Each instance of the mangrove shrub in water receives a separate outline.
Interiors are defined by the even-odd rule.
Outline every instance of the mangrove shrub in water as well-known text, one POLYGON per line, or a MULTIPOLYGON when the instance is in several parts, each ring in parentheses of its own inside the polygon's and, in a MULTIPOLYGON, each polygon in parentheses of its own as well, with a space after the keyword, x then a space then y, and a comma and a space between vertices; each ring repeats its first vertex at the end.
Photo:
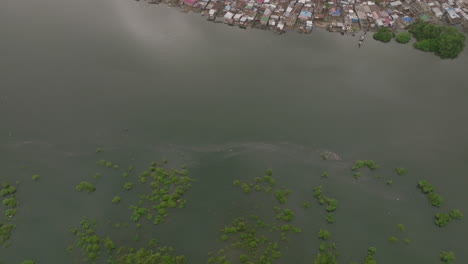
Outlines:
POLYGON ((406 174, 406 169, 402 168, 396 168, 395 171, 397 174, 398 175, 402 176, 406 174))
POLYGON ((89 182, 85 181, 83 181, 75 187, 76 190, 81 192, 82 191, 87 191, 89 193, 94 192, 96 188, 94 185, 89 182))
POLYGON ((320 229, 318 233, 318 238, 322 240, 328 240, 330 236, 330 232, 326 230, 320 229))
POLYGON ((39 175, 35 174, 36 175, 32 175, 32 179, 35 181, 37 181, 39 179, 39 175))
POLYGON ((450 216, 453 219, 459 220, 463 219, 463 215, 461 211, 457 209, 453 209, 452 211, 451 209, 450 216))
POLYGON ((451 218, 449 214, 443 213, 437 213, 435 216, 435 224, 440 227, 443 227, 447 225, 451 220, 451 218))
POLYGON ((442 261, 447 264, 453 264, 455 260, 455 256, 454 252, 450 251, 441 251, 439 255, 441 261, 442 261))
POLYGON ((459 53, 463 51, 465 43, 465 35, 461 33, 456 29, 451 27, 441 26, 423 22, 419 22, 415 23, 411 26, 410 31, 416 39, 417 41, 414 45, 414 47, 423 51, 428 52, 433 52, 437 55, 442 58, 453 58, 457 57, 459 53))
POLYGON ((114 196, 112 200, 112 203, 116 204, 120 203, 121 199, 121 197, 119 196, 114 196))

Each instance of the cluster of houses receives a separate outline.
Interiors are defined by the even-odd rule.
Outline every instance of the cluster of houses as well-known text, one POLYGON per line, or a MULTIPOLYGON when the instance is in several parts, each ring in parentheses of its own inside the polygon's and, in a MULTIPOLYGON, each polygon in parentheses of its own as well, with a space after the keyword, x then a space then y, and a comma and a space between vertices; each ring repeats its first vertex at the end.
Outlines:
POLYGON ((269 29, 279 33, 294 30, 306 33, 310 33, 314 27, 324 28, 331 31, 348 32, 355 32, 361 30, 370 31, 381 27, 396 28, 405 28, 416 21, 420 20, 440 24, 463 24, 468 30, 468 0, 375 0, 371 1, 357 0, 145 0, 151 3, 158 3, 162 1, 174 5, 178 5, 185 11, 199 12, 209 20, 243 28, 254 28, 269 29))

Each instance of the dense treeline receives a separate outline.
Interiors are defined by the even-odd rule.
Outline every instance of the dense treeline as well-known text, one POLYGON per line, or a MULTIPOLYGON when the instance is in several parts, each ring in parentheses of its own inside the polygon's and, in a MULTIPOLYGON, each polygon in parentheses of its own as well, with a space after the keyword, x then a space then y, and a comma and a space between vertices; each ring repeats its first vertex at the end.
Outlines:
POLYGON ((442 58, 453 58, 457 57, 459 53, 463 51, 465 42, 465 35, 454 28, 443 26, 434 25, 429 23, 421 22, 417 22, 411 26, 410 31, 416 39, 417 41, 414 45, 415 48, 428 52, 433 52, 437 55, 442 58))

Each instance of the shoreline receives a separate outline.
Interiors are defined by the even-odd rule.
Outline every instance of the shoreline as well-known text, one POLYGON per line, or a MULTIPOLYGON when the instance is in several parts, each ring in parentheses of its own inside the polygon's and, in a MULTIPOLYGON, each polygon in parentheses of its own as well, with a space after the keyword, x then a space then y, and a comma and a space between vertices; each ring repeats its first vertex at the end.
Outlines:
POLYGON ((413 23, 421 20, 435 24, 448 26, 461 25, 464 30, 468 32, 468 2, 458 2, 453 8, 446 3, 432 2, 428 4, 424 3, 413 3, 407 4, 400 1, 375 1, 358 2, 339 0, 332 0, 328 2, 320 0, 200 0, 140 0, 149 4, 164 4, 170 7, 178 8, 182 12, 186 13, 190 12, 197 13, 214 23, 220 23, 245 29, 249 28, 274 31, 277 35, 292 31, 307 34, 311 33, 316 29, 354 35, 360 33, 374 32, 381 28, 388 28, 394 31, 406 30, 413 23))

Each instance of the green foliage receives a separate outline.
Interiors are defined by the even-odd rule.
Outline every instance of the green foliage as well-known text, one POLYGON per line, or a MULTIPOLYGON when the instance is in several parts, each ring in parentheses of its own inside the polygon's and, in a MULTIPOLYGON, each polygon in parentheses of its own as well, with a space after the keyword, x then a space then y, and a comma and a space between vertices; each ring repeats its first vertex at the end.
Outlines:
POLYGON ((245 194, 246 193, 250 193, 251 191, 251 189, 249 185, 245 183, 243 183, 242 182, 241 187, 245 194))
POLYGON ((454 252, 450 251, 441 251, 439 255, 441 261, 442 261, 447 264, 453 264, 455 260, 455 256, 454 252))
POLYGON ((388 185, 392 185, 393 183, 393 181, 391 180, 387 180, 386 184, 388 185))
POLYGON ((440 207, 443 201, 442 197, 435 193, 436 192, 432 192, 428 194, 427 197, 433 206, 438 207, 440 207))
POLYGON ((313 190, 313 194, 315 198, 319 198, 322 194, 322 187, 321 185, 316 187, 313 190))
POLYGON ((389 241, 392 243, 397 243, 398 242, 398 238, 397 238, 393 236, 389 238, 389 241))
POLYGON ((327 223, 335 223, 335 220, 333 215, 331 214, 327 214, 326 219, 327 223))
POLYGON ((113 165, 113 163, 109 161, 105 163, 105 166, 109 168, 111 168, 113 165))
POLYGON ((282 188, 275 191, 274 195, 277 199, 280 204, 283 204, 287 202, 287 197, 290 195, 291 191, 287 189, 282 188))
POLYGON ((435 191, 434 187, 427 181, 426 180, 423 180, 419 181, 417 186, 420 188, 423 193, 427 194, 435 191))
POLYGON ((9 197, 11 198, 6 198, 2 201, 3 205, 4 205, 10 208, 15 208, 17 206, 17 202, 15 198, 13 197, 9 197))
MULTIPOLYGON (((242 263, 256 263, 261 264, 274 263, 276 259, 280 258, 281 254, 278 242, 270 241, 272 235, 279 234, 280 241, 288 241, 287 233, 292 231, 295 232, 301 232, 301 230, 290 224, 276 225, 278 224, 270 225, 262 221, 258 216, 252 215, 249 220, 242 218, 237 218, 233 220, 230 226, 226 226, 222 231, 226 237, 229 233, 229 248, 240 252, 239 259, 242 263), (263 235, 265 231, 268 231, 269 239, 263 235)), ((218 257, 212 256, 209 258, 207 263, 229 263, 223 249, 218 252, 218 257)), ((274 209, 278 212, 282 210, 278 208, 274 209)))
POLYGON ((326 207, 326 211, 328 212, 332 212, 336 210, 338 206, 338 201, 335 199, 327 199, 328 206, 326 207))
POLYGON ((5 196, 11 195, 15 193, 16 193, 16 187, 12 186, 5 182, 2 184, 3 189, 0 190, 0 196, 4 197, 5 196))
POLYGON ((12 230, 16 228, 16 225, 12 224, 5 224, 1 222, 0 223, 0 245, 5 246, 11 236, 12 230))
POLYGON ((26 260, 21 263, 23 264, 34 264, 36 263, 32 260, 26 260))
POLYGON ((375 34, 374 32, 373 38, 376 40, 386 43, 390 41, 394 36, 394 33, 390 30, 387 28, 380 28, 375 34))
POLYGON ((395 171, 397 174, 398 175, 402 176, 406 174, 406 169, 402 168, 396 168, 395 171))
POLYGON ((408 32, 404 32, 397 34, 395 40, 399 43, 404 44, 409 42, 410 41, 412 37, 410 33, 408 32))
POLYGON ((121 197, 119 196, 114 196, 112 200, 112 203, 117 204, 119 204, 121 200, 121 197))
POLYGON ((123 187, 124 189, 128 191, 132 189, 133 189, 133 185, 135 185, 131 182, 126 182, 123 187))
POLYGON ((35 174, 33 175, 32 176, 32 180, 36 181, 41 177, 39 175, 35 174))
POLYGON ((362 168, 366 167, 370 169, 370 170, 374 170, 378 168, 379 167, 375 161, 371 160, 357 160, 353 166, 352 165, 352 170, 355 171, 362 168))
POLYGON ((428 52, 435 52, 435 54, 442 58, 453 58, 457 57, 459 53, 463 51, 465 39, 465 35, 454 28, 450 27, 434 25, 429 23, 419 22, 412 25, 410 31, 416 39, 417 41, 414 45, 415 48, 428 52))
POLYGON ((284 209, 284 210, 276 215, 277 220, 278 219, 282 219, 284 221, 289 222, 291 221, 295 218, 295 214, 292 210, 288 209, 284 209))
POLYGON ((94 192, 96 188, 94 185, 89 182, 85 181, 83 181, 75 187, 76 190, 81 192, 82 191, 87 191, 89 193, 94 192))
POLYGON ((268 176, 272 176, 273 173, 271 169, 267 169, 269 170, 266 170, 266 175, 268 176))
POLYGON ((402 224, 397 224, 398 231, 399 230, 403 232, 407 231, 406 230, 405 226, 402 224))
POLYGON ((403 240, 405 244, 410 244, 411 243, 410 239, 406 238, 403 240))
POLYGON ((236 180, 233 181, 233 185, 236 186, 240 186, 241 184, 241 182, 240 181, 236 179, 236 180))
POLYGON ((96 221, 88 221, 87 219, 83 219, 80 223, 80 228, 76 228, 71 231, 75 236, 77 240, 76 245, 81 248, 82 255, 84 256, 86 261, 94 261, 101 253, 101 245, 100 247, 101 239, 96 234, 95 230, 96 226, 96 221))
POLYGON ((104 151, 104 149, 100 148, 96 148, 96 153, 99 153, 104 151))
POLYGON ((310 204, 307 202, 303 202, 302 205, 303 208, 306 209, 310 207, 310 204))
POLYGON ((450 212, 450 217, 453 219, 459 220, 463 219, 463 215, 461 211, 457 209, 452 209, 450 212))
POLYGON ((108 237, 103 241, 104 243, 104 247, 106 251, 107 254, 111 254, 116 247, 115 243, 108 237))
POLYGON ((10 209, 12 208, 8 209, 5 211, 5 216, 8 217, 14 217, 12 216, 16 215, 16 209, 10 209))
POLYGON ((330 236, 330 232, 326 230, 320 229, 318 233, 318 238, 322 240, 328 240, 330 236))
POLYGON ((120 255, 116 257, 116 263, 123 264, 173 264, 185 264, 186 260, 184 256, 177 256, 173 248, 169 247, 162 247, 155 249, 141 248, 137 250, 132 248, 127 249, 123 249, 120 255))
POLYGON ((321 177, 326 178, 328 177, 328 172, 326 171, 324 171, 321 176, 321 177))
POLYGON ((443 227, 447 225, 451 220, 451 218, 449 214, 443 213, 437 213, 435 216, 435 224, 440 227, 443 227))

